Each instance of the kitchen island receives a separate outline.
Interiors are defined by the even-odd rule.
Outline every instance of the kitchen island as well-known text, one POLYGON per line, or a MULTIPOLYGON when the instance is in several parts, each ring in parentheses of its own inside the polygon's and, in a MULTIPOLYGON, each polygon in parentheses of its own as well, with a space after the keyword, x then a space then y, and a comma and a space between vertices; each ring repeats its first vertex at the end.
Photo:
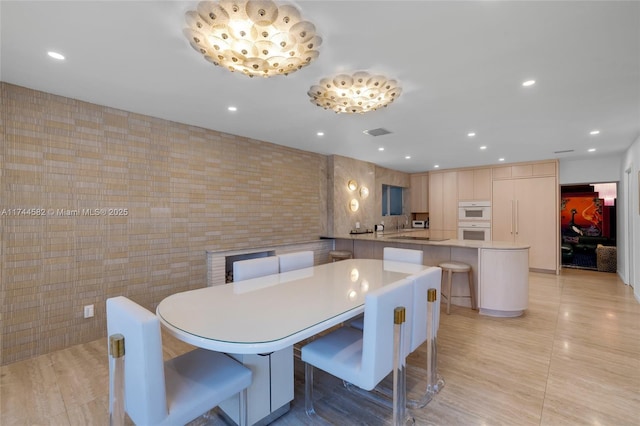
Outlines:
MULTIPOLYGON (((441 262, 450 260, 467 263, 472 266, 474 285, 480 314, 503 317, 514 317, 522 315, 528 306, 529 245, 495 241, 476 241, 448 239, 427 230, 406 230, 396 232, 337 235, 329 237, 335 240, 335 250, 351 250, 355 258, 363 258, 382 259, 383 247, 396 247, 422 250, 424 255, 424 264, 436 266, 441 262)), ((471 307, 467 274, 454 274, 453 278, 451 304, 455 305, 471 307)))

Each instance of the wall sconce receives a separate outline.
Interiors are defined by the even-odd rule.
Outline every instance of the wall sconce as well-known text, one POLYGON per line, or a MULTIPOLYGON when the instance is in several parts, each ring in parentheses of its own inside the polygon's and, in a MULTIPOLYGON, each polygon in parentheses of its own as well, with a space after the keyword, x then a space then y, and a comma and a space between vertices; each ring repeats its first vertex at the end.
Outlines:
POLYGON ((359 203, 355 198, 351 200, 349 204, 349 208, 352 212, 356 212, 358 210, 359 206, 359 203))
POLYGON ((347 186, 350 191, 353 191, 357 189, 358 185, 356 181, 354 180, 349 180, 347 186))
POLYGON ((369 195, 369 191, 367 187, 363 186, 362 185, 359 192, 361 199, 366 199, 369 195))

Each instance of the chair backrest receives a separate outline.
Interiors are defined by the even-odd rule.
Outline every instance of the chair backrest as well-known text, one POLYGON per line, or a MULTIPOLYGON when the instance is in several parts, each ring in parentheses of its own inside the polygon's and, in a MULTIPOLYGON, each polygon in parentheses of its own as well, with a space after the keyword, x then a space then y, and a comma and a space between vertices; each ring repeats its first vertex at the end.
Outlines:
POLYGON ((298 252, 290 253, 278 255, 279 261, 279 272, 286 272, 294 270, 306 268, 314 266, 314 255, 313 251, 302 251, 298 252))
POLYGON ((391 247, 383 247, 383 260, 397 261, 418 264, 423 264, 423 251, 421 250, 407 249, 391 247))
POLYGON ((233 263, 233 281, 240 281, 263 276, 275 274, 279 273, 279 262, 277 256, 269 256, 267 257, 257 258, 238 261, 233 263))
MULTIPOLYGON (((125 410, 134 423, 140 425, 158 424, 164 420, 168 414, 167 406, 161 333, 159 320, 153 313, 125 297, 121 296, 106 300, 107 316, 107 335, 122 334, 125 340, 125 353, 124 357, 125 371, 124 377, 125 393, 125 410)), ((113 374, 114 360, 110 355, 109 364, 110 383, 113 383, 113 374)), ((113 395, 113 389, 110 389, 110 395, 113 395)))
POLYGON ((426 341, 428 325, 432 327, 434 337, 437 336, 437 331, 439 327, 441 282, 442 270, 438 267, 431 267, 407 278, 413 281, 413 311, 411 333, 410 353, 415 351, 420 345, 426 341), (433 306, 435 313, 435 320, 432 324, 428 314, 428 302, 427 298, 429 289, 436 289, 437 298, 433 306))
POLYGON ((393 370, 393 359, 394 311, 396 307, 405 307, 407 321, 404 328, 405 349, 411 325, 412 311, 413 281, 404 279, 380 288, 366 295, 365 300, 365 307, 362 354, 361 382, 356 385, 366 390, 371 390, 386 376, 393 370))

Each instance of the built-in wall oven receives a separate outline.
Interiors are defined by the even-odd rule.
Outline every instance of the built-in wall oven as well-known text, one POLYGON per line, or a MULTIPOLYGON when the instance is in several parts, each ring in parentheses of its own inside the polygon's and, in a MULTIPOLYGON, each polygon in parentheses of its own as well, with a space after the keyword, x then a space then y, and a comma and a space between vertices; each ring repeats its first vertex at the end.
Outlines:
POLYGON ((461 240, 489 241, 491 240, 491 227, 490 222, 458 222, 458 239, 461 240))
POLYGON ((458 239, 461 240, 487 241, 491 241, 491 205, 490 201, 460 201, 458 211, 458 239))
POLYGON ((458 216, 458 221, 473 221, 480 220, 491 221, 491 205, 490 201, 459 201, 458 216))

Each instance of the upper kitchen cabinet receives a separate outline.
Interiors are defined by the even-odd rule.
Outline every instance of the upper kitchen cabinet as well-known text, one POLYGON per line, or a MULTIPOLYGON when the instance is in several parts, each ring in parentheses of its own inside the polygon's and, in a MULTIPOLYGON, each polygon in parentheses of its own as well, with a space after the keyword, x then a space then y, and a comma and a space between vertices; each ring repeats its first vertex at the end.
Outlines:
POLYGON ((547 162, 525 163, 501 166, 492 168, 492 174, 493 180, 517 178, 549 176, 557 176, 557 163, 554 161, 545 161, 547 162))
POLYGON ((431 235, 440 238, 446 238, 453 239, 457 238, 457 226, 458 210, 457 171, 444 171, 440 172, 430 172, 429 177, 429 226, 431 235))
POLYGON ((458 196, 458 201, 491 201, 492 185, 492 172, 491 168, 477 168, 479 169, 458 170, 457 180, 458 196))
POLYGON ((429 173, 418 173, 410 175, 410 208, 412 213, 425 213, 429 211, 429 173))

